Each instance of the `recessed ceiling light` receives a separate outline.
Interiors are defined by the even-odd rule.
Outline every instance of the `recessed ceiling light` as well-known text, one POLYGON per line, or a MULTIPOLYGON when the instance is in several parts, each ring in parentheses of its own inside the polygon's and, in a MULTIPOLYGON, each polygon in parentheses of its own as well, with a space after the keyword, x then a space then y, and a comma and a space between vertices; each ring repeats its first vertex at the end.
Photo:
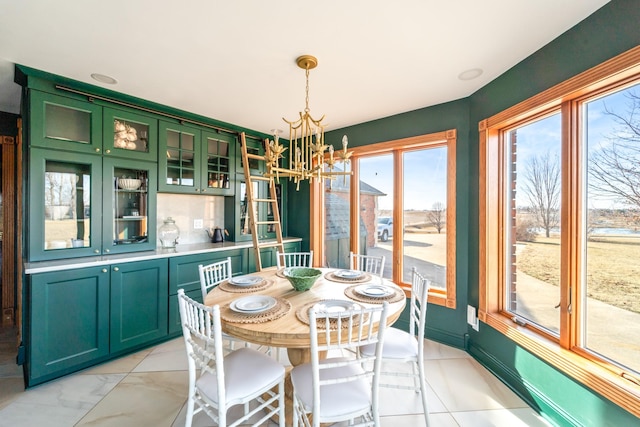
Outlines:
POLYGON ((479 68, 473 68, 475 69, 470 69, 463 72, 459 74, 458 78, 461 80, 471 80, 476 78, 480 76, 483 72, 483 70, 479 68))
POLYGON ((109 76, 97 73, 93 73, 90 77, 99 82, 107 84, 117 84, 117 80, 109 76))

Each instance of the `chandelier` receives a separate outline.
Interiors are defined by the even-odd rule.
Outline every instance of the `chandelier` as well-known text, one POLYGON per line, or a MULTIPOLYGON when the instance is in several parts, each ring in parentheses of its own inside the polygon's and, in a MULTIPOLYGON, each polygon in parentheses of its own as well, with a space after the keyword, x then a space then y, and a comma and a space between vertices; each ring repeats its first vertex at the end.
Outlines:
POLYGON ((287 148, 279 142, 279 131, 275 129, 273 140, 266 139, 265 157, 267 169, 265 176, 278 179, 282 176, 294 181, 299 189, 300 182, 304 180, 323 182, 325 178, 332 180, 341 175, 346 179, 346 175, 350 175, 351 171, 346 171, 352 152, 347 152, 348 140, 345 134, 342 139, 342 150, 335 151, 333 145, 326 145, 324 138, 325 123, 323 125, 324 115, 317 120, 312 117, 309 106, 309 71, 317 66, 317 59, 310 55, 304 55, 297 58, 296 62, 299 67, 305 70, 306 79, 305 100, 305 108, 298 119, 292 121, 282 118, 289 126, 289 143, 287 148), (287 167, 283 166, 280 160, 284 158, 283 153, 288 150, 288 160, 287 167), (334 170, 337 161, 344 164, 344 170, 334 170))

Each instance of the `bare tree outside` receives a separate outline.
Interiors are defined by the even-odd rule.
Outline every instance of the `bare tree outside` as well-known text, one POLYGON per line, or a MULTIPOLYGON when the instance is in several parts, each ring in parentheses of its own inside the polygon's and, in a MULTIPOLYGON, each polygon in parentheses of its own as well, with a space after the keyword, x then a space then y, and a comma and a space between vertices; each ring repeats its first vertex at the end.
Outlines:
POLYGON ((557 155, 552 156, 548 151, 545 155, 533 156, 526 164, 523 176, 525 179, 522 189, 529 201, 536 221, 545 232, 546 237, 550 237, 550 230, 559 225, 560 189, 561 189, 559 160, 557 155))
POLYGON ((446 210, 444 204, 440 202, 437 202, 432 205, 432 209, 427 213, 428 219, 431 223, 437 230, 440 235, 445 226, 446 220, 446 210))
POLYGON ((640 91, 630 91, 625 94, 627 101, 627 107, 625 112, 618 112, 605 107, 605 112, 614 118, 617 126, 612 133, 606 140, 609 144, 603 144, 599 150, 594 150, 589 159, 589 189, 599 195, 613 198, 633 208, 640 208, 640 91))

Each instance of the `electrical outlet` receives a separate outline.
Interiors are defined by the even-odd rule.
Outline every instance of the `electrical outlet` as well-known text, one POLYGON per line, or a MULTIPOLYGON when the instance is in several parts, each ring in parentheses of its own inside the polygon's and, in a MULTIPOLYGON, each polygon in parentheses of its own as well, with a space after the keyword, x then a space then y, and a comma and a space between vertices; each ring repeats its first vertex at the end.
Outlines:
POLYGON ((474 330, 479 331, 479 321, 476 315, 476 311, 475 307, 468 305, 467 310, 467 323, 472 326, 474 330))
POLYGON ((203 229, 203 219, 194 219, 194 226, 193 224, 194 229, 203 229))

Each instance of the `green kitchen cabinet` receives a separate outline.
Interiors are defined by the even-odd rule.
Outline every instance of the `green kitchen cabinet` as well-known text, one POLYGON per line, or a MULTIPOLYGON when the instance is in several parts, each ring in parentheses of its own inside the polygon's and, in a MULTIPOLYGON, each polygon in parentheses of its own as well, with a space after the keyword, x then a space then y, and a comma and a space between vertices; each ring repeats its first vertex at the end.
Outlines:
POLYGON ((110 275, 108 267, 92 267, 88 268, 36 274, 31 276, 29 288, 30 300, 28 311, 29 324, 27 363, 27 384, 32 385, 75 371, 105 358, 109 355, 109 279, 110 275))
POLYGON ((111 158, 103 158, 102 190, 103 200, 102 250, 104 254, 151 250, 157 248, 157 195, 157 163, 111 158))
POLYGON ((77 97, 65 96, 30 89, 29 96, 29 146, 83 153, 157 162, 158 130, 158 119, 150 115, 126 109, 111 108, 99 103, 82 100, 77 97))
POLYGON ((203 130, 201 136, 201 152, 200 181, 201 193, 208 195, 222 195, 227 196, 235 194, 235 186, 233 185, 235 169, 236 144, 236 137, 222 132, 208 131, 203 130))
POLYGON ((29 316, 27 366, 27 385, 31 386, 75 371, 122 354, 127 351, 164 339, 168 332, 168 271, 166 259, 158 259, 34 274, 29 276, 30 303, 28 307, 29 316))
POLYGON ((67 97, 34 90, 29 90, 29 145, 59 150, 66 150, 81 153, 95 154, 102 152, 102 107, 93 103, 67 97))
POLYGON ((169 261, 169 333, 173 334, 181 331, 180 326, 180 319, 177 295, 178 289, 184 289, 186 294, 198 302, 202 302, 202 295, 201 291, 198 266, 201 264, 205 265, 220 261, 230 257, 231 261, 233 275, 241 275, 247 273, 247 248, 240 248, 206 253, 173 257, 169 261))
POLYGON ((103 107, 103 152, 105 156, 124 157, 122 158, 157 162, 158 151, 158 122, 157 118, 137 112, 122 109, 103 107))
POLYGON ((82 153, 71 154, 61 151, 32 147, 29 151, 30 166, 29 181, 29 207, 27 236, 28 240, 28 257, 30 261, 71 258, 156 249, 156 193, 157 167, 156 163, 105 157, 82 153))
POLYGON ((236 137, 223 132, 217 132, 179 124, 161 121, 159 127, 159 165, 160 177, 158 190, 162 192, 213 195, 233 195, 236 189, 232 184, 235 167, 234 159, 236 146, 236 137))
POLYGON ((168 330, 168 272, 166 259, 160 259, 117 264, 111 265, 111 286, 110 305, 111 309, 110 324, 110 351, 113 353, 139 346, 167 336, 168 330))

